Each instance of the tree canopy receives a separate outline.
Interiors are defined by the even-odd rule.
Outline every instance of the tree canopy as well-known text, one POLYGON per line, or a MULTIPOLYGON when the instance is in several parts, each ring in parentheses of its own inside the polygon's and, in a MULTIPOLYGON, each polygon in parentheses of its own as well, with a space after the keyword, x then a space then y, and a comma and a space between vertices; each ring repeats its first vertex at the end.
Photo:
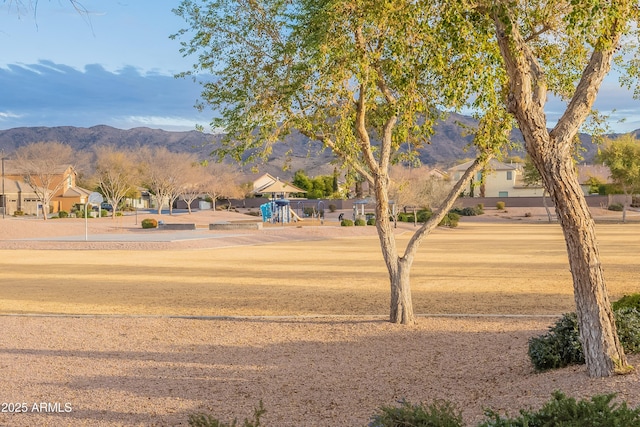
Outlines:
POLYGON ((218 0, 206 2, 183 0, 175 12, 186 20, 188 27, 174 37, 193 36, 181 44, 184 55, 198 55, 193 69, 184 73, 202 84, 202 109, 211 106, 219 110, 210 125, 227 133, 222 146, 215 154, 242 160, 268 156, 274 143, 283 143, 284 137, 294 129, 329 148, 351 169, 367 180, 374 189, 378 233, 391 284, 391 322, 410 323, 414 321, 409 284, 409 272, 419 243, 440 221, 455 201, 461 188, 455 186, 436 214, 417 231, 401 256, 396 245, 389 219, 389 169, 394 162, 414 162, 416 150, 429 141, 435 123, 448 111, 471 106, 482 113, 479 129, 474 130, 479 157, 462 180, 464 186, 476 170, 505 144, 511 123, 500 101, 501 82, 505 79, 505 72, 496 65, 499 50, 489 42, 488 22, 460 19, 446 1, 417 1, 273 0, 218 0))

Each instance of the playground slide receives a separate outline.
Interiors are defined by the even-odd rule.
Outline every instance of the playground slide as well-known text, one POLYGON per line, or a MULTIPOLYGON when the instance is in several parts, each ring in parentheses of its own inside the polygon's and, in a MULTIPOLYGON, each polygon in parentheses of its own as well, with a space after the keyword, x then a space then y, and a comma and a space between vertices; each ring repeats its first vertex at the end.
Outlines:
POLYGON ((296 221, 302 221, 303 219, 298 216, 290 206, 289 208, 291 217, 296 221))

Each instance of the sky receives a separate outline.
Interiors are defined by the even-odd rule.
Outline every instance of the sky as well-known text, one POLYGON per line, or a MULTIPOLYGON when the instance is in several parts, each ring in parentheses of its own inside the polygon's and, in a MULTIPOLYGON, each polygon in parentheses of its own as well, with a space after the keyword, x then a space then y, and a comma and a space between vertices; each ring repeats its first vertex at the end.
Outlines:
MULTIPOLYGON (((68 0, 39 0, 36 10, 24 8, 16 10, 16 0, 1 0, 0 5, 0 129, 27 126, 72 126, 87 127, 104 124, 123 129, 143 126, 168 130, 193 130, 197 124, 207 125, 212 117, 198 112, 194 107, 201 88, 190 79, 175 79, 174 74, 191 69, 194 58, 182 58, 179 42, 168 38, 186 25, 170 10, 178 4, 178 0, 80 0, 89 13, 84 15, 76 12, 68 0)), ((27 6, 30 0, 21 0, 27 6)))
MULTIPOLYGON (((179 4, 179 0, 80 0, 89 14, 78 14, 67 0, 38 0, 36 10, 16 7, 16 0, 0 0, 0 129, 28 126, 71 126, 88 127, 104 124, 123 129, 143 126, 168 130, 194 130, 197 124, 207 126, 213 116, 213 111, 198 112, 194 107, 199 97, 200 87, 190 79, 175 79, 174 74, 191 69, 195 57, 184 58, 179 51, 179 42, 168 38, 186 25, 170 10, 179 4)), ((640 129, 640 101, 632 98, 630 91, 620 88, 615 77, 611 75, 601 88, 595 107, 611 117, 609 123, 612 131, 623 132, 640 129)), ((547 113, 550 127, 564 109, 560 102, 552 100, 548 104, 547 113)), ((36 0, 21 0, 26 5, 36 0)))

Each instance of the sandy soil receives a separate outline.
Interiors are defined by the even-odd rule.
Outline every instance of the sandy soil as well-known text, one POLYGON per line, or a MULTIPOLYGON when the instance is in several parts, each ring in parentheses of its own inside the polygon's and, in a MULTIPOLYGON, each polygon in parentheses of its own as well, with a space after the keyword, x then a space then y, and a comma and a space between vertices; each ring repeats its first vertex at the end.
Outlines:
MULTIPOLYGON (((265 426, 364 426, 379 405, 389 405, 402 398, 415 402, 445 399, 455 403, 471 426, 481 419, 484 407, 515 414, 519 408, 540 406, 556 389, 578 398, 613 392, 633 406, 640 405, 639 373, 604 379, 589 379, 581 366, 540 374, 534 373, 526 353, 528 338, 544 333, 554 318, 531 315, 525 316, 423 316, 414 327, 391 326, 382 316, 211 317, 207 318, 136 315, 6 315, 0 316, 0 387, 1 393, 0 426, 168 426, 187 425, 188 413, 209 412, 225 420, 248 417, 261 399, 267 411, 263 419, 265 426)), ((137 258, 152 250, 184 251, 245 245, 281 245, 287 242, 346 237, 372 238, 375 234, 373 227, 342 229, 329 221, 322 227, 273 227, 260 231, 232 233, 212 232, 215 238, 172 239, 172 232, 141 230, 134 217, 89 220, 86 241, 84 220, 44 221, 8 218, 0 223, 0 249, 21 250, 40 249, 66 251, 76 258, 81 250, 123 250, 137 258), (165 241, 148 242, 149 233, 168 235, 165 241), (104 241, 108 235, 119 236, 115 241, 104 241)), ((468 221, 517 222, 545 222, 544 213, 528 215, 509 208, 506 213, 488 211, 485 217, 468 221)), ((237 215, 217 212, 161 218, 167 222, 193 222, 202 227, 211 222, 239 219, 237 215)), ((640 358, 634 355, 629 361, 638 366, 640 358)), ((403 225, 398 232, 399 236, 412 226, 403 225)), ((450 299, 463 294, 451 290, 450 299)))

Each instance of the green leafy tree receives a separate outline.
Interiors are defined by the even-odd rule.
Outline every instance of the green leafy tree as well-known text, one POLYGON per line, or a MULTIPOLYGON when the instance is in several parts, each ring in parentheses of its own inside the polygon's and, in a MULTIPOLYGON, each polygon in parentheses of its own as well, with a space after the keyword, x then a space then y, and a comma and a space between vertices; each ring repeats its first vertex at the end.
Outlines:
POLYGON ((624 223, 626 220, 626 212, 631 198, 640 188, 640 141, 631 134, 627 134, 615 139, 604 138, 604 148, 599 152, 598 157, 610 170, 612 180, 621 188, 625 195, 625 201, 623 205, 622 218, 624 223))
POLYGON ((451 2, 461 19, 492 23, 494 36, 502 59, 502 68, 506 74, 503 93, 506 107, 515 119, 523 135, 526 149, 551 196, 565 237, 581 333, 589 376, 597 377, 612 375, 617 370, 624 371, 627 361, 617 336, 598 249, 594 223, 579 183, 573 164, 574 141, 580 128, 592 113, 592 106, 603 80, 610 70, 616 53, 630 71, 629 83, 638 76, 640 60, 637 51, 624 57, 625 49, 638 47, 631 41, 637 36, 639 11, 635 0, 550 0, 537 2, 485 1, 472 4, 451 2), (549 130, 545 108, 550 93, 567 101, 566 109, 553 127, 549 130))
POLYGON ((312 184, 310 178, 306 174, 304 170, 299 170, 295 172, 292 183, 297 187, 306 191, 312 191, 312 184))
POLYGON ((282 143, 283 136, 295 129, 310 138, 320 142, 343 160, 345 166, 368 181, 376 201, 376 226, 391 288, 390 321, 396 323, 414 323, 410 286, 410 269, 421 241, 442 220, 473 175, 505 142, 512 122, 498 105, 504 72, 494 73, 498 49, 478 51, 476 45, 490 46, 487 22, 461 20, 454 14, 444 13, 445 2, 432 1, 322 0, 223 0, 206 1, 183 0, 175 11, 189 26, 174 37, 189 36, 183 44, 183 54, 198 56, 193 69, 186 73, 202 84, 202 108, 211 104, 220 108, 220 117, 213 120, 212 126, 224 128, 228 133, 218 154, 244 160, 251 156, 267 157, 274 143, 282 143), (442 116, 441 111, 473 106, 484 114, 475 135, 478 157, 431 218, 418 229, 403 252, 397 247, 389 214, 389 168, 394 162, 413 157, 433 132, 433 126, 442 116))

